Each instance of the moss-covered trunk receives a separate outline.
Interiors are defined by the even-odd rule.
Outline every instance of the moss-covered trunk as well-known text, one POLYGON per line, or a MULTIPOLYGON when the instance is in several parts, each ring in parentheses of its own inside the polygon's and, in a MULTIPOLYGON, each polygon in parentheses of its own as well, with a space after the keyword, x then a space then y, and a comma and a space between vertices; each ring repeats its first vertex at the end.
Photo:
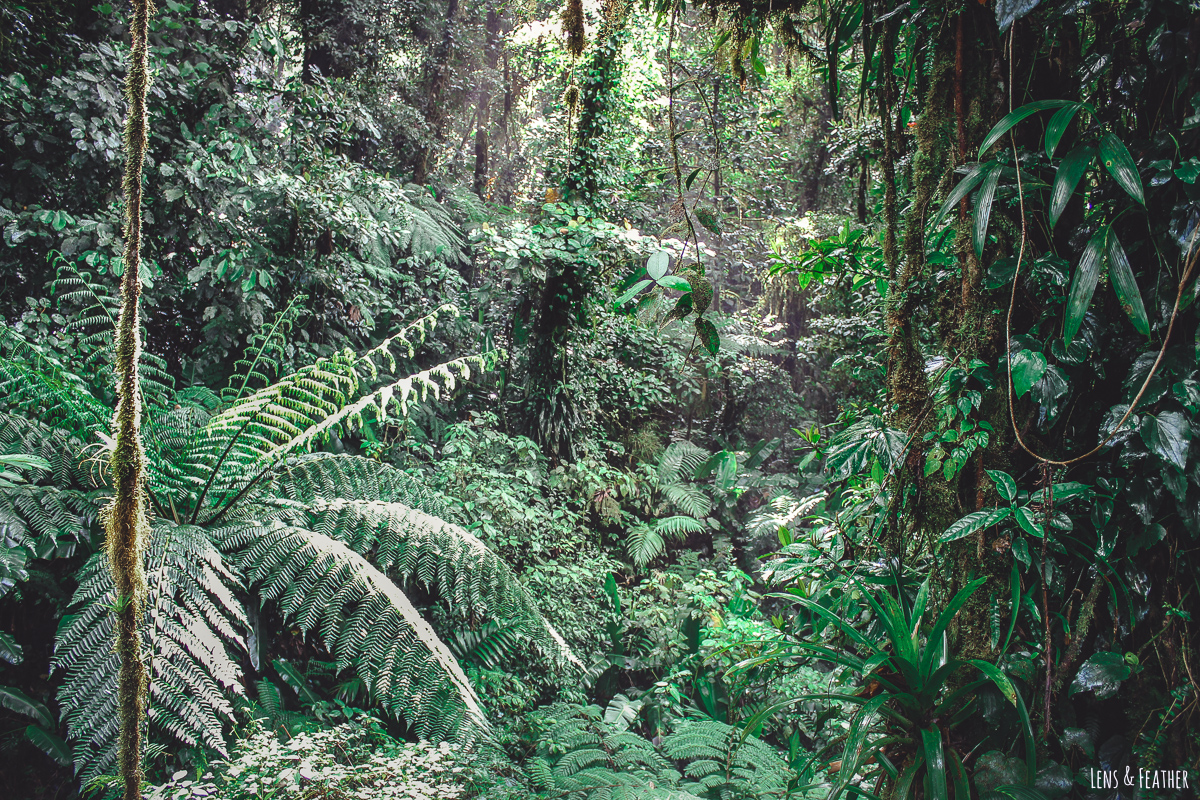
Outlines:
POLYGON ((145 455, 140 432, 141 398, 138 371, 140 348, 139 304, 140 296, 142 169, 147 143, 146 93, 148 80, 147 35, 151 4, 149 0, 133 0, 130 60, 126 86, 129 108, 125 131, 126 166, 123 185, 126 210, 124 269, 121 286, 121 308, 115 348, 115 367, 118 401, 114 422, 115 444, 111 459, 114 495, 105 511, 106 543, 116 591, 116 647, 120 660, 118 698, 120 721, 119 767, 125 800, 135 800, 141 796, 141 730, 145 712, 147 673, 142 659, 140 626, 146 586, 142 552, 148 527, 143 483, 145 455))

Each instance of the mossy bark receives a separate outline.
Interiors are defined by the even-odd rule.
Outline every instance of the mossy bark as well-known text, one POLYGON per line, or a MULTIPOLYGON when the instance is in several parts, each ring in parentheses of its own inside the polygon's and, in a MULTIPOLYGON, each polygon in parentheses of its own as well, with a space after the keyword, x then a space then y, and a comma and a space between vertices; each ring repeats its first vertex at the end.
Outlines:
POLYGON ((149 0, 133 0, 130 64, 125 88, 129 107, 125 130, 126 167, 123 184, 126 212, 124 267, 121 286, 121 308, 115 347, 115 366, 118 400, 114 421, 115 444, 111 458, 114 496, 105 510, 106 544, 116 592, 116 649, 121 661, 118 682, 118 709, 120 724, 118 764, 125 800, 140 798, 143 773, 141 762, 141 734, 147 690, 147 672, 142 658, 140 625, 146 590, 143 550, 148 529, 144 483, 145 455, 140 432, 141 397, 138 370, 141 347, 139 317, 140 290, 142 170, 147 144, 146 96, 148 80, 148 20, 153 7, 149 0))

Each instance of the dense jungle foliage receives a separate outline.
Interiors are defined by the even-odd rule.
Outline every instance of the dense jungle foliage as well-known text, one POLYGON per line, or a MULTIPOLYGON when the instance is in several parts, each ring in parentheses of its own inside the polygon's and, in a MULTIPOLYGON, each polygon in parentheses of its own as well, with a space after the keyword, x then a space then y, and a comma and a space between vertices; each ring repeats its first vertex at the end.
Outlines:
POLYGON ((509 0, 55 0, 0 0, 0 797, 292 798, 1057 800, 1194 797, 1200 771, 1200 380, 1200 7, 1195 0, 509 0))

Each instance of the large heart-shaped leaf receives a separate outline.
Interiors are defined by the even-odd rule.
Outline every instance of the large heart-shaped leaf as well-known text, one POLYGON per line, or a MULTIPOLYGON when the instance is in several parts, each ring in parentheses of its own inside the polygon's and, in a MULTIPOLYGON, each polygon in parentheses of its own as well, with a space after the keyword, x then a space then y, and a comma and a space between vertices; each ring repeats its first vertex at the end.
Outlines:
POLYGON ((1150 450, 1167 462, 1183 471, 1187 462, 1187 455, 1192 433, 1191 426, 1187 418, 1181 412, 1170 411, 1155 415, 1147 415, 1142 419, 1139 429, 1142 439, 1150 450))
POLYGON ((1013 385, 1018 397, 1022 397, 1041 379, 1047 368, 1047 360, 1045 354, 1025 349, 1012 356, 1011 365, 1013 385))
POLYGON ((1132 668, 1120 653, 1102 651, 1094 654, 1081 666, 1069 689, 1070 696, 1083 691, 1094 691, 1097 699, 1105 699, 1115 694, 1121 683, 1132 675, 1132 668))

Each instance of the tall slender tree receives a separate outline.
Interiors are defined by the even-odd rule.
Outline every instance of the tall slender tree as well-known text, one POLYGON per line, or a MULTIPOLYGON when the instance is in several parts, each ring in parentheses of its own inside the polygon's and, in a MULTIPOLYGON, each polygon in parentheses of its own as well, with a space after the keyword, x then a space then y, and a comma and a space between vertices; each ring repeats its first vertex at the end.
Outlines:
POLYGON ((151 0, 132 0, 131 46, 126 85, 128 108, 124 142, 126 163, 123 185, 126 209, 124 267, 121 285, 121 304, 114 359, 118 404, 114 418, 115 442, 110 461, 115 495, 105 510, 106 544, 116 590, 116 647, 120 660, 118 698, 121 730, 119 764, 124 800, 135 800, 141 796, 141 733, 147 688, 147 674, 141 653, 140 628, 146 585, 143 550, 148 530, 144 484, 145 453, 140 431, 141 399, 138 370, 141 347, 139 319, 142 213, 142 169, 147 146, 148 23, 152 8, 151 0))

